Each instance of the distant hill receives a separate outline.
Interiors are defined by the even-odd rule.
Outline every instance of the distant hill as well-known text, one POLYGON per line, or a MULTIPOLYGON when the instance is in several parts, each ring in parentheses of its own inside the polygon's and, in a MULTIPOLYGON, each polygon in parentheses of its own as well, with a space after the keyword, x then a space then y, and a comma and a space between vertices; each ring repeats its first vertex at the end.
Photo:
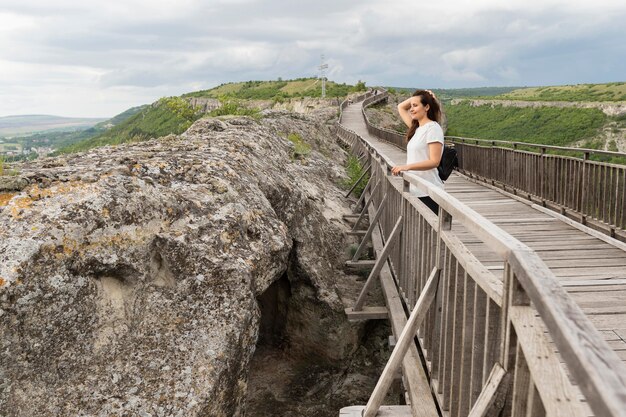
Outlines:
MULTIPOLYGON (((509 100, 538 101, 597 102, 607 102, 626 101, 626 82, 613 82, 601 84, 585 84, 554 86, 520 87, 489 87, 446 89, 430 88, 443 101, 466 98, 483 98, 509 100)), ((385 87, 390 91, 404 94, 411 93, 418 88, 392 87, 385 87)))
POLYGON ((141 105, 128 109, 121 113, 94 126, 96 128, 100 128, 107 129, 114 126, 118 125, 148 107, 150 105, 141 105))
MULTIPOLYGON (((190 98, 203 98, 220 99, 221 107, 208 114, 215 116, 227 114, 254 115, 259 112, 245 104, 245 100, 268 100, 276 102, 307 97, 321 97, 321 81, 315 78, 301 78, 296 80, 260 81, 252 81, 223 84, 211 89, 188 93, 178 97, 163 98, 150 105, 142 107, 133 115, 112 128, 87 139, 71 144, 61 149, 56 153, 66 153, 82 151, 96 147, 146 140, 171 134, 179 134, 185 131, 190 125, 205 114, 190 105, 190 98)), ((361 82, 355 86, 326 81, 326 97, 331 98, 346 97, 349 93, 366 90, 365 84, 361 82)))
MULTIPOLYGON (((3 156, 8 160, 30 159, 38 156, 34 151, 35 148, 57 149, 57 150, 102 134, 117 125, 123 122, 146 107, 146 105, 131 108, 121 113, 110 119, 92 119, 101 121, 97 124, 83 125, 66 124, 53 129, 49 129, 35 133, 31 133, 13 136, 9 139, 0 139, 0 155, 6 154, 7 149, 14 149, 25 150, 25 152, 15 156, 3 156)), ((48 118, 48 120, 58 120, 73 119, 53 116, 10 116, 15 121, 19 123, 21 119, 26 120, 33 117, 43 122, 48 118)))
MULTIPOLYGON (((445 89, 431 88, 427 87, 419 87, 429 89, 433 91, 440 100, 447 101, 453 99, 462 98, 485 97, 492 97, 508 93, 518 89, 521 87, 488 87, 466 88, 445 89)), ((391 87, 386 87, 390 92, 407 93, 411 94, 419 88, 391 87)))
POLYGON ((493 98, 498 99, 534 101, 553 101, 586 102, 591 101, 606 102, 626 101, 626 82, 612 82, 614 83, 596 84, 586 84, 520 88, 509 92, 505 92, 493 98))
MULTIPOLYGON (((624 106, 623 102, 608 101, 608 98, 617 97, 625 83, 611 83, 590 85, 522 88, 515 88, 495 96, 485 96, 485 90, 495 93, 499 88, 483 89, 434 90, 439 97, 443 97, 447 131, 447 135, 486 139, 515 141, 551 145, 569 146, 626 152, 626 114, 621 110, 624 106), (564 103, 555 101, 565 101, 569 94, 575 94, 577 100, 564 103), (550 98, 544 101, 540 96, 550 98)), ((390 96, 389 102, 370 107, 367 111, 370 118, 377 125, 403 133, 407 131, 397 112, 396 105, 412 93, 412 90, 397 91, 390 96)))
POLYGON ((46 115, 18 115, 16 116, 10 116, 0 117, 0 136, 11 136, 48 131, 70 130, 83 129, 89 128, 106 119, 102 118, 74 118, 46 115))
MULTIPOLYGON (((314 78, 301 78, 293 80, 259 81, 252 81, 233 83, 226 83, 211 89, 184 94, 182 97, 201 97, 218 98, 224 96, 240 99, 278 100, 288 98, 311 97, 321 97, 321 80, 314 78)), ((330 81, 326 81, 326 97, 344 97, 359 88, 365 89, 365 84, 354 86, 348 85, 344 83, 340 84, 330 81)))

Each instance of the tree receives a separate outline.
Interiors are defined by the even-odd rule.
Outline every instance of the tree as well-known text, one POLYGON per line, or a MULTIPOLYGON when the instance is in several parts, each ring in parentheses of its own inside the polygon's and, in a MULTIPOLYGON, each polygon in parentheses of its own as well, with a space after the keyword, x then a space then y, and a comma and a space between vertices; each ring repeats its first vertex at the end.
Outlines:
POLYGON ((365 82, 364 82, 360 80, 359 79, 354 88, 354 91, 365 91, 366 89, 366 87, 365 82))

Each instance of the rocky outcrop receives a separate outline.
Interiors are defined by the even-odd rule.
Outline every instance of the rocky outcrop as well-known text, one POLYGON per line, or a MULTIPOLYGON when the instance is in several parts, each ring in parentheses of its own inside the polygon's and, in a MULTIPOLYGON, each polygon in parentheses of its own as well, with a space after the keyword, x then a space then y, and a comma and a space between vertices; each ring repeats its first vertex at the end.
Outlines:
POLYGON ((233 416, 242 414, 249 362, 257 341, 261 313, 257 299, 280 277, 289 280, 292 302, 303 307, 286 318, 291 341, 305 351, 329 358, 341 358, 355 349, 356 330, 343 319, 343 305, 335 287, 344 246, 342 214, 347 211, 336 182, 344 174, 339 162, 344 152, 335 145, 325 121, 336 114, 335 108, 309 118, 286 113, 267 113, 260 122, 248 118, 200 119, 184 134, 136 144, 102 148, 60 159, 45 159, 19 167, 21 180, 29 185, 1 200, 0 213, 0 416, 50 415, 233 416), (298 133, 314 150, 304 159, 293 158, 293 145, 285 138, 288 133, 298 133))
POLYGON ((496 99, 492 100, 486 99, 454 99, 450 102, 453 106, 465 102, 469 102, 471 106, 478 106, 487 105, 494 106, 499 105, 507 107, 519 107, 523 108, 528 107, 551 107, 566 108, 570 107, 579 108, 596 108, 602 111, 608 116, 618 116, 626 113, 626 103, 622 102, 575 102, 553 101, 534 101, 512 100, 502 100, 496 99))

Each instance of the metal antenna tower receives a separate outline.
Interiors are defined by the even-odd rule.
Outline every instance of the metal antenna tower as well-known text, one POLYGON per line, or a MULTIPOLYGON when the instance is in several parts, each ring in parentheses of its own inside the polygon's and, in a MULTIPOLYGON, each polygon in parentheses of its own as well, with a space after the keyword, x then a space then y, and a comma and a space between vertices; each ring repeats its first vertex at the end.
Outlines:
POLYGON ((320 77, 322 81, 322 98, 325 98, 326 94, 326 81, 325 70, 329 67, 327 66, 329 65, 324 63, 324 56, 322 53, 321 58, 321 64, 318 68, 320 71, 320 77))

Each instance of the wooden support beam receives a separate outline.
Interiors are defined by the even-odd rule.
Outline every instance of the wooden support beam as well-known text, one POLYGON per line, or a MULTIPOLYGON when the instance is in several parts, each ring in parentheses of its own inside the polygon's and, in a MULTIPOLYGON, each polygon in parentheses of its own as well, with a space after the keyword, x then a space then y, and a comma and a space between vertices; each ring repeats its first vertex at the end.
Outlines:
POLYGON ((364 217, 368 210, 369 205, 373 202, 373 197, 381 183, 379 179, 376 184, 372 190, 370 194, 370 196, 367 200, 361 213, 359 217, 356 221, 353 227, 352 231, 356 231, 360 223, 364 217))
POLYGON ((352 230, 345 233, 348 235, 363 236, 365 236, 367 232, 366 230, 352 230))
MULTIPOLYGON (((413 417, 410 406, 399 406, 381 406, 377 417, 413 417)), ((352 406, 348 407, 340 409, 340 417, 361 417, 365 406, 352 406)))
POLYGON ((354 311, 353 308, 346 308, 345 311, 347 317, 349 321, 356 321, 378 319, 388 319, 389 317, 387 308, 383 306, 369 307, 371 306, 365 306, 359 311, 354 311))
POLYGON ((376 260, 361 260, 355 261, 351 260, 345 262, 345 266, 351 268, 357 269, 360 270, 367 269, 371 269, 375 266, 376 260))
MULTIPOLYGON (((359 214, 345 214, 341 217, 345 220, 349 220, 356 219, 361 215, 359 214)), ((365 217, 367 218, 368 216, 366 213, 365 217)))
POLYGON ((402 229, 402 216, 400 216, 397 221, 385 246, 382 251, 381 256, 377 259, 373 269, 367 279, 353 309, 358 312, 362 309, 367 293, 373 284, 374 282, 374 278, 377 277, 386 261, 399 236, 402 229))
POLYGON ((381 202, 374 217, 371 222, 363 238, 352 259, 354 261, 358 260, 367 243, 371 238, 374 229, 378 223, 378 221, 386 205, 387 199, 388 194, 386 192, 381 202))
MULTIPOLYGON (((366 195, 369 191, 371 187, 373 179, 373 177, 370 177, 363 192, 356 203, 353 209, 353 212, 356 213, 358 212, 358 208, 364 200, 366 195)), ((359 217, 360 218, 366 213, 366 209, 365 211, 361 211, 359 217)))
POLYGON ((349 197, 349 196, 354 190, 357 186, 362 180, 368 172, 371 166, 371 164, 364 169, 362 174, 361 175, 352 186, 348 192, 345 196, 345 198, 349 197))
POLYGON ((363 413, 363 417, 376 417, 379 410, 390 386, 393 381, 394 375, 398 370, 409 347, 413 343, 418 328, 435 298, 439 280, 440 270, 434 268, 430 275, 420 296, 403 330, 399 337, 396 345, 383 371, 363 413))
POLYGON ((468 417, 486 417, 497 416, 504 406, 506 396, 510 377, 501 365, 496 363, 492 369, 487 381, 484 387, 469 414, 468 417))

